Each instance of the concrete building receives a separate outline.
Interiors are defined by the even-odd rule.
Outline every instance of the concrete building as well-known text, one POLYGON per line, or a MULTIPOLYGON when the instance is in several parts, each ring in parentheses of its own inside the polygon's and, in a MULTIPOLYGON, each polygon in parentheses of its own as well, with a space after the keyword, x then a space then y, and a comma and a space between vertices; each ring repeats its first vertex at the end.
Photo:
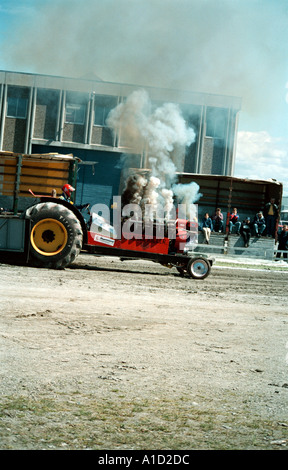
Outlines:
POLYGON ((288 210, 288 196, 284 196, 282 199, 281 211, 282 210, 288 210))
MULTIPOLYGON (((109 111, 123 101, 134 91, 144 87, 134 85, 106 82, 96 79, 80 79, 4 71, 0 71, 0 150, 22 153, 43 153, 47 152, 72 153, 84 162, 79 168, 77 187, 77 202, 98 202, 110 204, 114 195, 118 195, 121 176, 120 158, 123 153, 133 155, 133 166, 141 168, 146 164, 143 155, 135 154, 135 149, 126 147, 121 138, 121 132, 115 136, 105 123, 109 111)), ((180 173, 212 174, 232 176, 234 171, 235 149, 238 115, 241 103, 239 98, 208 94, 186 92, 175 90, 145 87, 152 102, 156 105, 171 102, 178 104, 188 125, 194 128, 196 135, 195 141, 187 148, 184 160, 178 169, 180 173)))

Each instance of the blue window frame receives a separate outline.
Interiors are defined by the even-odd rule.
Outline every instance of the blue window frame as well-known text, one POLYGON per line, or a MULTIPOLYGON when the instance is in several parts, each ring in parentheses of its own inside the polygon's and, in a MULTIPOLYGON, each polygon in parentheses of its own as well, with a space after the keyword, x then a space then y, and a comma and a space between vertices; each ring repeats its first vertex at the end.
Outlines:
POLYGON ((100 126, 105 127, 106 125, 106 120, 110 111, 116 106, 118 101, 118 97, 111 96, 97 95, 95 97, 94 118, 94 125, 96 126, 100 126))
POLYGON ((66 110, 65 121, 66 123, 79 124, 84 124, 85 119, 86 105, 84 104, 77 104, 67 103, 66 106, 66 110))
POLYGON ((15 118, 26 119, 27 113, 27 107, 28 101, 26 98, 16 97, 8 97, 7 102, 7 117, 11 117, 15 118))

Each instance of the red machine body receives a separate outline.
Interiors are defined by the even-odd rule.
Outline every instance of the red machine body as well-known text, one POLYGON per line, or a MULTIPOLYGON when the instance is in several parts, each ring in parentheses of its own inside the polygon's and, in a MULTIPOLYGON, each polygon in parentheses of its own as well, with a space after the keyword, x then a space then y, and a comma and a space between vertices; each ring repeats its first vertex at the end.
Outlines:
POLYGON ((143 252, 155 253, 164 254, 168 254, 169 246, 169 238, 159 239, 153 238, 152 240, 140 239, 134 239, 136 238, 129 239, 125 238, 122 234, 122 239, 113 239, 95 232, 88 232, 88 236, 87 245, 92 247, 93 246, 104 246, 117 249, 136 251, 143 252))
POLYGON ((166 255, 170 252, 179 253, 183 253, 185 246, 191 235, 189 230, 190 224, 187 220, 182 219, 178 219, 174 222, 175 226, 174 231, 175 237, 172 239, 167 236, 159 238, 154 234, 154 236, 149 238, 143 234, 139 234, 132 237, 130 232, 122 231, 121 238, 114 238, 101 233, 98 229, 97 232, 91 231, 87 231, 87 245, 90 247, 107 247, 122 250, 126 250, 139 252, 156 253, 166 255))

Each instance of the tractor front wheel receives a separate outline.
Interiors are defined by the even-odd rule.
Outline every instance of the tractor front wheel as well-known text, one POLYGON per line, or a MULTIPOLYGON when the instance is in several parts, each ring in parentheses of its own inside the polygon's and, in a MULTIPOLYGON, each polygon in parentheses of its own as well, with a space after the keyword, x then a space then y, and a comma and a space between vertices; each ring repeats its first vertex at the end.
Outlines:
POLYGON ((32 265, 39 267, 43 267, 55 269, 60 269, 64 268, 72 263, 78 255, 82 246, 83 235, 81 225, 78 219, 74 213, 66 207, 58 203, 47 202, 38 204, 29 209, 29 216, 32 223, 32 227, 30 235, 30 248, 29 257, 32 265))

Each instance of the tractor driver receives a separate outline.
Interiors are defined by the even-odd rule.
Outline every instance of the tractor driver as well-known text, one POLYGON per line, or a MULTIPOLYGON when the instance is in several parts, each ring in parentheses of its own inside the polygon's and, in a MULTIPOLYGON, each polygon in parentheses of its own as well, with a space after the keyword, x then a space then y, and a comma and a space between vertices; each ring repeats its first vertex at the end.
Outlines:
POLYGON ((73 202, 71 200, 71 193, 75 191, 75 188, 73 187, 69 184, 65 184, 62 188, 62 196, 61 194, 60 199, 66 200, 65 201, 73 204, 73 202))
MULTIPOLYGON (((71 193, 75 191, 75 188, 73 187, 69 184, 65 184, 62 188, 62 195, 58 198, 65 200, 65 201, 70 203, 73 204, 73 201, 71 201, 71 193)), ((88 203, 81 205, 75 205, 76 208, 80 210, 80 211, 84 209, 88 209, 88 208, 90 204, 88 203)))

